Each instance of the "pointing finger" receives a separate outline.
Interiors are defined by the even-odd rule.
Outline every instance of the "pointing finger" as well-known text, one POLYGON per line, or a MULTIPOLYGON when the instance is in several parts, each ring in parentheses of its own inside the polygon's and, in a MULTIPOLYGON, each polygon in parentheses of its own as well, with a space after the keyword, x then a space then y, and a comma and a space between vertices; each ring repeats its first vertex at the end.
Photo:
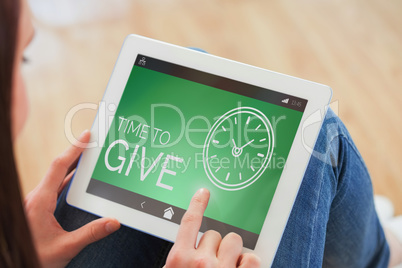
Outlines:
POLYGON ((175 244, 178 247, 183 247, 188 248, 190 247, 195 248, 197 238, 199 230, 200 229, 204 212, 208 204, 210 194, 208 190, 203 188, 203 189, 198 190, 191 200, 189 207, 187 211, 182 218, 181 223, 175 244))

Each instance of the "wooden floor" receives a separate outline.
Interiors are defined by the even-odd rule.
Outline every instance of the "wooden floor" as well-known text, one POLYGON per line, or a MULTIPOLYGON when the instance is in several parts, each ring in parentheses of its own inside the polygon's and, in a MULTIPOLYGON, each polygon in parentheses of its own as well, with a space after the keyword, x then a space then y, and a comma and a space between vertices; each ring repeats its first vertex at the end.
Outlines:
POLYGON ((89 108, 76 114, 68 124, 66 117, 71 108, 80 103, 99 103, 125 36, 134 33, 183 46, 200 47, 213 54, 328 85, 334 90, 333 106, 350 131, 371 173, 375 192, 390 197, 395 204, 398 213, 402 215, 402 0, 340 0, 336 1, 306 0, 298 1, 218 0, 212 1, 178 0, 158 1, 154 0, 84 1, 73 0, 53 1, 30 0, 37 18, 36 23, 37 33, 34 42, 26 53, 31 62, 24 67, 31 105, 30 118, 16 145, 19 166, 25 194, 33 188, 44 174, 52 159, 69 145, 68 136, 71 132, 76 135, 86 128, 90 128, 96 112, 89 108))

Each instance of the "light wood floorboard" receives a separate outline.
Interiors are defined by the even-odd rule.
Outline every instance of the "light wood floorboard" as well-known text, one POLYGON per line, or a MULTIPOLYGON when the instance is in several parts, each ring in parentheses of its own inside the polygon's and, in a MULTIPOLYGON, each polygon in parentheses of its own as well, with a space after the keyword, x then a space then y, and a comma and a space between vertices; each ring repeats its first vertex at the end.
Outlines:
MULTIPOLYGON (((69 23, 57 14, 56 4, 43 5, 47 1, 31 0, 35 6, 37 15, 39 7, 44 15, 36 20, 37 35, 27 54, 31 62, 24 67, 31 107, 30 116, 25 129, 16 144, 17 156, 25 194, 33 188, 45 173, 52 159, 69 145, 65 131, 71 128, 74 135, 78 135, 83 129, 90 128, 96 111, 88 109, 79 113, 73 118, 71 126, 65 126, 65 119, 70 109, 79 103, 95 103, 100 102, 125 35, 134 33, 183 46, 200 47, 213 54, 328 85, 334 90, 333 105, 351 133, 371 173, 375 192, 390 197, 395 204, 397 213, 402 214, 402 37, 402 1, 394 0, 341 0, 333 1, 311 0, 292 1, 224 0, 207 1, 181 0, 91 1, 95 3, 108 3, 97 7, 77 7, 76 23, 69 23), (45 15, 56 14, 53 19, 45 15)), ((70 2, 71 8, 83 1, 59 1, 70 2)))

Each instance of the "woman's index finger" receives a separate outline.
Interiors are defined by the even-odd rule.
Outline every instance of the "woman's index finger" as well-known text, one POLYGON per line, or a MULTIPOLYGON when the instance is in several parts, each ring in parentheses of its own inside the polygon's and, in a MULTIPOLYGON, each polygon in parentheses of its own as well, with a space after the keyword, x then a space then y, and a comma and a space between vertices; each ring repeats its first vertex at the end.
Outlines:
POLYGON ((187 247, 195 248, 197 238, 199 230, 201 226, 203 215, 208 204, 210 194, 208 190, 203 188, 196 192, 191 200, 190 204, 188 209, 182 218, 181 223, 175 244, 179 247, 187 247))

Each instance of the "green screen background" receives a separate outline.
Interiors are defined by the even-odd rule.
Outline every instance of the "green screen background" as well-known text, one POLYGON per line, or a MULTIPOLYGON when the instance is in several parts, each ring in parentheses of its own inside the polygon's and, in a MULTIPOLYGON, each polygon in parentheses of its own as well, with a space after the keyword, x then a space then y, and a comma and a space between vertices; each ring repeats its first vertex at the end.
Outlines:
POLYGON ((187 210, 192 195, 201 187, 208 188, 211 194, 210 201, 204 216, 259 234, 273 197, 296 132, 303 113, 251 98, 140 67, 134 66, 127 83, 93 173, 92 178, 187 210), (210 181, 205 172, 202 161, 203 146, 209 130, 217 119, 226 112, 240 106, 255 107, 267 116, 274 128, 275 141, 272 159, 269 166, 258 180, 244 189, 236 191, 226 191, 217 187, 210 181), (124 133, 124 126, 118 131, 120 121, 118 117, 131 118, 137 127, 139 117, 147 124, 171 133, 171 142, 162 147, 159 143, 157 135, 154 143, 151 135, 146 139, 142 139, 133 133, 128 134, 124 133), (167 168, 176 172, 175 176, 165 173, 161 182, 173 187, 172 191, 156 186, 165 157, 169 154, 183 158, 188 168, 183 163, 171 162, 176 164, 167 168), (122 139, 128 142, 130 149, 126 152, 122 145, 116 146, 109 153, 109 163, 113 166, 117 166, 122 162, 117 159, 119 155, 126 158, 126 162, 121 173, 109 171, 105 164, 105 153, 110 144, 117 139, 122 139), (146 157, 154 160, 161 153, 165 154, 144 181, 140 181, 140 157, 142 153, 142 146, 146 146, 146 157), (139 149, 129 176, 125 176, 130 156, 136 144, 142 145, 139 149), (176 109, 164 107, 165 104, 173 105, 181 111, 187 128, 192 130, 201 129, 201 131, 184 131, 188 134, 183 135, 182 119, 176 109), (160 105, 154 109, 153 123, 151 119, 152 105, 160 105), (209 125, 199 117, 208 118, 209 125))

